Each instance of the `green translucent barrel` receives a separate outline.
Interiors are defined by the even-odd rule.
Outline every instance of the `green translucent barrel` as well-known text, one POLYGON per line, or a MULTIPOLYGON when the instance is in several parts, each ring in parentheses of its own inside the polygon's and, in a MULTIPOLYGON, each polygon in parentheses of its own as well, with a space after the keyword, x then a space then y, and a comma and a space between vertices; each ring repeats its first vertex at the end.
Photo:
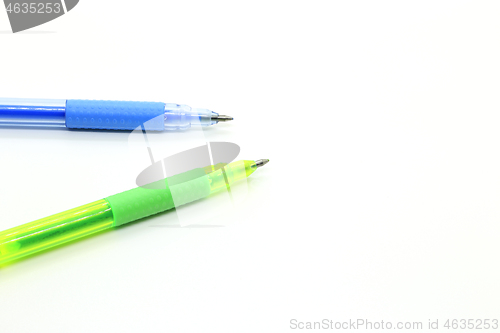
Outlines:
POLYGON ((247 177, 255 171, 257 167, 254 161, 238 161, 225 165, 219 165, 193 170, 134 189, 110 196, 104 199, 4 231, 0 233, 0 265, 58 245, 136 220, 198 200, 220 190, 228 188, 234 183, 247 177))
POLYGON ((0 232, 0 264, 17 259, 85 236, 113 227, 113 214, 107 201, 103 199, 98 201, 69 210, 10 229, 0 232))

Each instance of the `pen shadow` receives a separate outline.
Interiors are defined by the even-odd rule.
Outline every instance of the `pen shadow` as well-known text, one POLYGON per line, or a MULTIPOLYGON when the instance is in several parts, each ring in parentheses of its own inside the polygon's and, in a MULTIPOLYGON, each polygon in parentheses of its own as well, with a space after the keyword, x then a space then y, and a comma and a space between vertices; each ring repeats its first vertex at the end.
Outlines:
MULTIPOLYGON (((77 242, 83 242, 89 238, 96 238, 111 232, 118 232, 121 230, 125 230, 149 219, 154 216, 167 216, 170 214, 175 214, 176 208, 174 208, 169 210, 145 217, 117 227, 113 227, 58 245, 26 256, 0 265, 0 272, 5 268, 13 266, 21 262, 28 262, 35 257, 42 256, 53 251, 57 251, 61 249, 72 245, 77 242)), ((227 225, 223 225, 209 224, 211 225, 194 224, 183 226, 179 224, 156 224, 154 225, 148 225, 147 228, 184 229, 204 229, 223 228, 227 225)), ((253 187, 258 187, 261 182, 258 178, 247 178, 247 183, 250 192, 253 187)), ((223 194, 223 192, 219 192, 210 195, 205 199, 209 199, 223 194)), ((197 200, 182 206, 189 206, 197 204, 197 200)))
MULTIPOLYGON (((175 208, 160 213, 142 218, 117 227, 112 227, 71 241, 37 252, 31 254, 21 258, 7 262, 7 263, 0 264, 0 270, 16 265, 22 262, 28 262, 34 258, 39 257, 51 252, 60 250, 64 248, 69 247, 74 244, 78 242, 83 242, 90 238, 95 238, 100 237, 105 234, 112 232, 118 232, 125 229, 130 228, 140 223, 145 221, 153 216, 166 216, 175 212, 175 208)), ((225 227, 215 225, 211 226, 197 225, 192 225, 183 227, 180 225, 157 225, 155 226, 149 226, 149 227, 172 228, 182 228, 186 229, 203 228, 210 228, 225 227)))
MULTIPOLYGON (((129 136, 134 132, 130 130, 112 130, 90 129, 69 129, 64 127, 58 128, 36 128, 25 126, 8 127, 0 126, 0 139, 3 138, 16 140, 30 138, 36 140, 52 140, 56 139, 61 140, 76 141, 80 142, 85 141, 107 141, 111 142, 122 141, 127 144, 129 136)), ((147 131, 148 137, 163 138, 167 142, 175 137, 175 140, 183 140, 186 134, 190 139, 189 130, 184 131, 147 131)), ((224 135, 230 134, 229 130, 222 127, 214 128, 217 125, 206 128, 203 128, 203 134, 209 136, 213 134, 224 135)))
MULTIPOLYGON (((143 221, 149 217, 146 217, 139 220, 131 222, 121 226, 111 228, 94 233, 72 240, 41 251, 33 253, 24 257, 14 260, 8 262, 0 265, 0 271, 5 268, 15 265, 22 262, 27 262, 36 257, 42 256, 48 253, 59 250, 63 248, 69 247, 74 244, 78 242, 83 242, 90 238, 96 238, 111 232, 115 232, 135 224, 143 221)), ((162 213, 168 213, 172 210, 165 212, 162 213)))
POLYGON ((35 257, 39 257, 51 252, 56 251, 64 247, 68 247, 77 242, 81 242, 89 238, 99 237, 101 235, 108 233, 116 228, 113 227, 108 229, 91 234, 71 241, 63 243, 47 249, 37 252, 31 254, 21 258, 14 260, 8 262, 0 265, 0 271, 5 268, 13 266, 19 263, 29 261, 35 257))

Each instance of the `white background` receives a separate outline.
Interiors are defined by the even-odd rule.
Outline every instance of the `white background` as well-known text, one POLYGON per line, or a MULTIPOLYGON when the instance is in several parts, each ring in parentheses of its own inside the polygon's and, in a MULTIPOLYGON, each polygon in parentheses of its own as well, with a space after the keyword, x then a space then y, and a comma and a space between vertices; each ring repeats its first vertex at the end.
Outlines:
MULTIPOLYGON (((205 107, 236 118, 202 132, 170 133, 155 137, 167 152, 181 151, 208 141, 231 141, 242 147, 239 159, 271 158, 271 162, 249 178, 247 198, 236 208, 223 205, 214 220, 223 227, 180 227, 177 213, 169 213, 48 252, 0 270, 0 332, 289 332, 291 319, 302 321, 365 319, 373 321, 439 321, 441 327, 447 319, 500 319, 499 223, 500 219, 500 4, 495 1, 152 1, 84 0, 65 16, 23 33, 11 34, 6 12, 0 9, 0 96, 161 101, 205 107)), ((131 188, 139 171, 148 164, 147 157, 130 149, 128 133, 0 129, 0 228, 6 229, 131 188)))

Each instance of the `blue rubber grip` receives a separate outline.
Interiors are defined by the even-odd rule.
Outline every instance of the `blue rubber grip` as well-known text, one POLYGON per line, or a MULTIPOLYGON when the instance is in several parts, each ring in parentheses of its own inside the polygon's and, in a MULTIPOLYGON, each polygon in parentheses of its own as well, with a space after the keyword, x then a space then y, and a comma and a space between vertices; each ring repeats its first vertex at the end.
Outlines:
POLYGON ((66 107, 66 127, 77 129, 92 129, 133 130, 143 125, 145 130, 160 131, 164 131, 164 122, 165 104, 157 102, 140 102, 118 101, 75 100, 67 100, 66 107))

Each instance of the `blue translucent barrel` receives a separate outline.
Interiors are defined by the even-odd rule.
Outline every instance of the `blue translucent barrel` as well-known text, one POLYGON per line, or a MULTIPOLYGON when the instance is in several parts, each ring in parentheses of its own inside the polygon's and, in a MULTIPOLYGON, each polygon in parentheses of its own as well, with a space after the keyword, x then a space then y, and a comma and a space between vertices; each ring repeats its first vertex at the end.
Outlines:
POLYGON ((0 126, 18 126, 41 127, 66 127, 65 124, 66 100, 32 99, 0 98, 0 126))
POLYGON ((81 100, 49 99, 32 99, 0 98, 0 127, 66 127, 72 129, 131 130, 142 128, 149 131, 182 130, 195 126, 208 126, 216 124, 214 120, 219 114, 207 109, 193 109, 186 105, 155 102, 111 101, 81 100))

